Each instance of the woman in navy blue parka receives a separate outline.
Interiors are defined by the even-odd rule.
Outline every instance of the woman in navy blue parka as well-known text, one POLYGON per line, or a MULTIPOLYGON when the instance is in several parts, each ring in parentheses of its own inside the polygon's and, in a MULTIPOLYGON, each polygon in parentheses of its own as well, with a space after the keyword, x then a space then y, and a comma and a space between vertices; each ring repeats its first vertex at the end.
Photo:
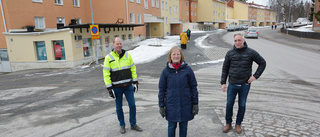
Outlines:
POLYGON ((176 46, 171 49, 169 53, 167 65, 162 72, 159 82, 159 92, 158 96, 159 100, 160 113, 162 117, 165 117, 168 122, 168 137, 175 137, 175 130, 178 122, 179 123, 180 133, 179 132, 180 137, 184 137, 187 136, 187 131, 188 121, 192 120, 196 114, 198 114, 199 107, 198 106, 198 99, 197 82, 193 71, 187 64, 184 60, 184 57, 180 48, 176 46))

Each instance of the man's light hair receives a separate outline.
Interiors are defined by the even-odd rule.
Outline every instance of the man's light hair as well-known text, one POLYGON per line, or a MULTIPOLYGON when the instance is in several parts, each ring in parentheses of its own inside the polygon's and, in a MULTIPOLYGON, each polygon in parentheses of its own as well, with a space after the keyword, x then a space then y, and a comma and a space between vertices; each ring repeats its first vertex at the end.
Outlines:
POLYGON ((236 36, 238 35, 242 37, 242 39, 245 39, 243 34, 241 33, 235 33, 234 36, 235 39, 235 35, 236 36))

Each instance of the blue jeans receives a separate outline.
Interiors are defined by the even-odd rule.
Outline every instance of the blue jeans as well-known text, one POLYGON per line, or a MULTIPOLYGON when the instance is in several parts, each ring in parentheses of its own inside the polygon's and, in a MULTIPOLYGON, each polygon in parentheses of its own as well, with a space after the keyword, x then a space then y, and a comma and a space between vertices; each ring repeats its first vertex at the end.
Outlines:
POLYGON ((247 98, 250 88, 250 84, 235 85, 229 83, 227 91, 227 99, 226 110, 226 114, 225 118, 226 120, 226 124, 232 124, 233 108, 236 96, 238 93, 238 111, 237 115, 236 122, 237 125, 241 125, 241 123, 243 120, 246 108, 246 102, 247 98))
MULTIPOLYGON (((186 137, 187 135, 188 121, 183 121, 185 122, 179 122, 179 137, 186 137)), ((168 121, 168 137, 175 137, 175 132, 177 125, 178 122, 172 122, 168 121)))
POLYGON ((118 119, 120 123, 120 126, 125 126, 124 117, 123 109, 122 108, 123 98, 123 94, 124 94, 128 103, 129 107, 129 113, 130 117, 129 118, 130 124, 131 126, 135 126, 136 124, 136 108, 134 96, 133 87, 134 86, 130 85, 126 87, 113 88, 116 97, 115 102, 116 100, 116 110, 118 119))

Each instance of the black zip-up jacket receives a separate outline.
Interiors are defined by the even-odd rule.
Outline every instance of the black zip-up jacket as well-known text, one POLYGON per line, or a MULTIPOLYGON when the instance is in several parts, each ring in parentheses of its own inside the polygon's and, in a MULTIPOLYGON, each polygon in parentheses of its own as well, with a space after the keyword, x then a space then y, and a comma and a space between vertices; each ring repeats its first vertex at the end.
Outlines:
POLYGON ((219 82, 222 84, 226 84, 227 77, 229 76, 228 81, 229 83, 239 85, 247 83, 252 74, 252 65, 253 61, 257 63, 258 67, 256 71, 253 75, 257 80, 260 77, 264 70, 266 66, 266 62, 263 57, 259 55, 259 53, 252 49, 247 46, 246 42, 244 42, 244 47, 240 49, 238 49, 234 46, 233 45, 233 49, 229 50, 226 55, 225 58, 222 69, 221 81, 219 82))

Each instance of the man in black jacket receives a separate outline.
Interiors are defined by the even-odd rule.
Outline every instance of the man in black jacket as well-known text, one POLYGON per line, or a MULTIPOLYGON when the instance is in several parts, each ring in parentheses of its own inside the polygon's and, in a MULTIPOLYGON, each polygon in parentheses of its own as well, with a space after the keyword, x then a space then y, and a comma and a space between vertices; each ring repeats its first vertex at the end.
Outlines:
POLYGON ((266 66, 266 62, 263 57, 259 55, 259 53, 252 49, 248 47, 243 36, 244 35, 240 33, 236 33, 238 34, 234 34, 234 39, 235 45, 234 43, 233 49, 229 50, 226 55, 225 58, 222 69, 221 82, 222 88, 221 86, 223 92, 227 91, 227 95, 226 114, 225 118, 226 120, 226 125, 223 130, 226 134, 232 128, 231 123, 232 123, 233 107, 236 96, 238 93, 238 107, 239 105, 237 116, 236 123, 235 127, 236 133, 240 134, 242 132, 241 125, 245 113, 246 103, 247 98, 250 88, 252 82, 260 77, 264 70, 266 66), (257 63, 258 67, 255 73, 252 76, 252 66, 253 62, 257 63), (226 83, 227 77, 229 83, 227 89, 226 83))

